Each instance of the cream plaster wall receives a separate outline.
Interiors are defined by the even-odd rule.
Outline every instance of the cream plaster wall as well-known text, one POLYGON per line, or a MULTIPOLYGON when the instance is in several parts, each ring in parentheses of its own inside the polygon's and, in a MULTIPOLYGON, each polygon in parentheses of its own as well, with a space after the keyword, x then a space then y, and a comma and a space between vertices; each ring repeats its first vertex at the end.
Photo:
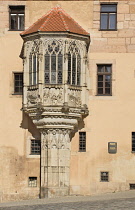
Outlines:
POLYGON ((0 1, 0 16, 3 21, 0 21, 0 93, 1 100, 0 107, 0 114, 1 118, 0 125, 0 168, 1 172, 0 181, 0 189, 1 201, 21 198, 36 197, 39 193, 39 157, 35 158, 29 158, 27 144, 29 137, 33 135, 33 137, 39 136, 39 134, 34 126, 27 116, 23 116, 21 109, 22 105, 22 97, 13 95, 13 72, 22 72, 23 68, 22 61, 19 56, 23 42, 18 32, 14 32, 8 31, 9 26, 8 5, 26 5, 26 17, 25 24, 27 28, 39 18, 58 4, 87 31, 91 33, 91 43, 89 53, 89 76, 88 80, 89 96, 89 116, 84 120, 85 126, 82 130, 87 132, 87 151, 83 153, 78 152, 78 133, 76 133, 71 143, 71 159, 70 178, 71 194, 87 194, 100 193, 108 191, 129 190, 129 183, 135 183, 135 171, 134 167, 135 159, 135 154, 131 153, 131 132, 135 131, 135 119, 134 115, 135 97, 135 60, 134 56, 135 48, 135 32, 134 28, 135 20, 135 6, 134 1, 118 1, 118 30, 114 32, 103 32, 99 31, 99 11, 100 9, 98 1, 18 1, 0 1), (105 97, 100 96, 96 96, 96 63, 113 63, 113 95, 105 97), (38 176, 38 187, 34 189, 28 188, 28 176, 38 176), (108 154, 108 141, 116 141, 118 148, 117 154, 108 154), (110 183, 100 183, 100 171, 109 171, 110 175, 110 183))

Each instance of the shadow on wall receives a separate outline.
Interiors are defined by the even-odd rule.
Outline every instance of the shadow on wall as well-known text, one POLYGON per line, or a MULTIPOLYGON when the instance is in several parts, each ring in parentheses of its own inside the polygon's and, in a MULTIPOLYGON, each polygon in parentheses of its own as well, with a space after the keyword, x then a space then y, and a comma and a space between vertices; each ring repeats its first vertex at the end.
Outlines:
POLYGON ((40 139, 40 133, 34 124, 31 119, 26 113, 22 111, 22 121, 20 127, 24 129, 28 129, 28 130, 31 134, 33 137, 33 138, 38 139, 40 139))

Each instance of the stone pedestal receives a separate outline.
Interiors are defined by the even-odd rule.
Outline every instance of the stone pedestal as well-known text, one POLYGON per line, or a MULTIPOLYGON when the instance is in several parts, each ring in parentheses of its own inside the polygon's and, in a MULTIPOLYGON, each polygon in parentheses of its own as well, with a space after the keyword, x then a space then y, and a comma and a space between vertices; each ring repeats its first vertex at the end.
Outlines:
POLYGON ((66 129, 44 129, 41 134, 41 198, 48 197, 54 197, 64 195, 68 195, 69 193, 69 177, 70 157, 70 130, 66 129))

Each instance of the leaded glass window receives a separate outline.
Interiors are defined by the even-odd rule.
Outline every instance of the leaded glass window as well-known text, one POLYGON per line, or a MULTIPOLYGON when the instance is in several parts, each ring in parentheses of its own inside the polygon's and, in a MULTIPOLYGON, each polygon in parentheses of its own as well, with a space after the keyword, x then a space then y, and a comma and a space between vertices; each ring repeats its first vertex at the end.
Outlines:
POLYGON ((78 85, 78 86, 80 85, 80 81, 81 67, 81 58, 78 48, 77 48, 75 43, 74 43, 70 46, 68 54, 68 76, 67 80, 68 84, 74 85, 78 85))
POLYGON ((29 59, 29 85, 36 85, 38 83, 38 79, 39 67, 39 63, 37 54, 30 54, 29 59))
POLYGON ((50 44, 48 44, 48 47, 46 51, 44 56, 45 68, 44 78, 45 84, 62 84, 63 72, 63 58, 62 51, 60 47, 60 44, 56 41, 54 41, 50 44))

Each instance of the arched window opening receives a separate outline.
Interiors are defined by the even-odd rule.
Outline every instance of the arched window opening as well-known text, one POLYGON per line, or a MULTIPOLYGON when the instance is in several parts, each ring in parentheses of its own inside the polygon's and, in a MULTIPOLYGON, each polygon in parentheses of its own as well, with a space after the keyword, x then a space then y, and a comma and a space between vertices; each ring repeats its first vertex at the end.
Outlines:
POLYGON ((45 80, 44 78, 45 84, 62 84, 63 70, 62 72, 63 68, 63 56, 61 51, 60 48, 59 44, 57 42, 53 41, 52 44, 49 44, 44 57, 46 58, 44 58, 45 64, 45 80))
POLYGON ((68 78, 67 80, 68 84, 72 85, 76 85, 80 86, 80 82, 81 70, 81 57, 79 53, 78 49, 75 45, 75 43, 73 47, 72 45, 70 48, 70 50, 68 54, 68 78))
POLYGON ((38 79, 39 67, 39 63, 38 58, 36 54, 30 54, 29 59, 29 85, 34 85, 38 84, 38 79))

